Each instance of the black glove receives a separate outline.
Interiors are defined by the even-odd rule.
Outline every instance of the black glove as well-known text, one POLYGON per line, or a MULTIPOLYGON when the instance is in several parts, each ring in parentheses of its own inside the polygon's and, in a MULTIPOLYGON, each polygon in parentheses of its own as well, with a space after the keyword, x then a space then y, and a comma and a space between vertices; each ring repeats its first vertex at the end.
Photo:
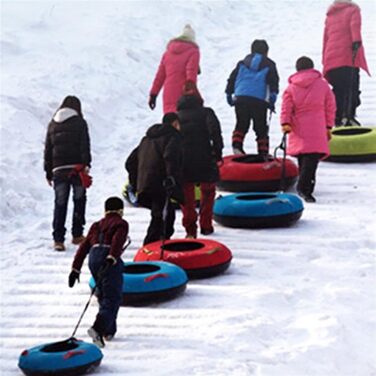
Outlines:
POLYGON ((171 194, 176 186, 176 182, 173 176, 168 176, 163 180, 163 184, 162 182, 164 188, 168 194, 171 194))
POLYGON ((232 96, 232 94, 226 94, 226 98, 227 102, 229 105, 230 106, 234 106, 235 104, 234 100, 232 96))
POLYGON ((352 45, 352 51, 357 52, 358 50, 361 46, 361 41, 355 41, 357 42, 353 42, 352 45))
POLYGON ((149 97, 149 99, 148 104, 151 110, 155 110, 154 109, 156 106, 156 100, 157 96, 156 95, 152 95, 152 93, 149 97))
POLYGON ((114 265, 116 261, 115 259, 111 257, 107 257, 99 270, 96 277, 97 282, 102 280, 107 273, 110 267, 114 265))
POLYGON ((79 277, 80 273, 74 270, 73 269, 69 275, 68 284, 71 289, 74 285, 77 280, 79 283, 79 277))

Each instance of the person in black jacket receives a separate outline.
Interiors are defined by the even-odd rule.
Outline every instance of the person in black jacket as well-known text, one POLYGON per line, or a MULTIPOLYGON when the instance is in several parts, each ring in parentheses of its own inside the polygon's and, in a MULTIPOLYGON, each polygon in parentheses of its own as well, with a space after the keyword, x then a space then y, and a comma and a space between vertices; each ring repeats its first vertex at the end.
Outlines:
POLYGON ((182 145, 179 119, 176 113, 168 113, 163 116, 162 124, 156 124, 150 127, 136 149, 132 151, 126 162, 126 167, 131 178, 131 182, 138 195, 138 202, 143 206, 151 208, 151 219, 144 242, 146 244, 163 239, 168 239, 174 234, 175 209, 173 204, 169 200, 167 203, 167 196, 182 204, 184 197, 181 186, 182 172, 182 145), (164 224, 163 212, 166 204, 166 215, 164 224))
POLYGON ((226 92, 228 104, 235 107, 236 119, 236 125, 232 137, 233 154, 245 154, 243 147, 243 141, 249 129, 251 120, 253 120, 253 129, 256 135, 257 149, 259 155, 266 156, 269 152, 269 131, 267 121, 267 108, 274 112, 277 96, 279 89, 279 78, 275 63, 267 57, 269 47, 265 40, 254 40, 251 46, 251 54, 247 55, 243 60, 239 61, 236 67, 232 72, 229 78, 225 92, 226 92))
POLYGON ((65 225, 68 201, 70 189, 73 188, 73 200, 74 204, 72 228, 72 244, 78 244, 84 239, 83 232, 85 222, 86 190, 81 181, 78 170, 86 168, 87 172, 91 162, 90 142, 87 124, 82 115, 80 100, 74 96, 67 96, 62 103, 49 124, 45 141, 44 158, 44 168, 48 184, 54 188, 55 194, 55 199, 53 225, 53 230, 54 248, 58 251, 65 251, 64 243, 66 230, 65 225))
POLYGON ((183 95, 179 100, 177 105, 183 139, 183 186, 185 202, 181 207, 183 215, 183 225, 186 231, 186 238, 197 238, 197 215, 195 207, 195 184, 200 184, 200 202, 199 219, 201 234, 206 235, 212 234, 214 230, 212 222, 215 193, 215 182, 219 180, 219 174, 217 162, 222 160, 223 141, 221 132, 220 123, 215 113, 211 108, 203 107, 203 101, 197 89, 184 87, 183 95))

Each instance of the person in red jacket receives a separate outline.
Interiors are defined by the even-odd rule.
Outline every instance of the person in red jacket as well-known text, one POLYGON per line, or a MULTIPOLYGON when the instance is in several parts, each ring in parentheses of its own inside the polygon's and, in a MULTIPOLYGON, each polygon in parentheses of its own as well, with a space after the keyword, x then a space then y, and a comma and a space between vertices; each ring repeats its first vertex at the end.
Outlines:
POLYGON ((319 71, 315 70, 313 62, 310 58, 303 56, 298 59, 296 63, 296 68, 297 72, 290 76, 288 80, 289 84, 283 94, 281 113, 281 118, 282 132, 289 133, 287 149, 287 154, 297 157, 299 166, 299 177, 297 187, 298 194, 307 202, 314 202, 316 201, 312 194, 314 189, 316 172, 318 165, 320 159, 329 154, 329 149, 328 142, 331 136, 330 131, 334 124, 335 112, 336 110, 335 99, 330 87, 319 71))
POLYGON ((182 35, 172 40, 168 43, 166 52, 163 55, 157 72, 150 91, 149 100, 149 107, 153 110, 156 105, 156 99, 163 86, 163 113, 176 112, 177 101, 181 97, 184 84, 188 81, 195 84, 197 83, 197 76, 199 73, 199 65, 200 55, 199 48, 195 41, 195 33, 190 25, 185 25, 182 35))
POLYGON ((359 68, 361 68, 370 74, 367 65, 361 33, 361 15, 359 6, 350 0, 335 0, 328 10, 326 16, 323 43, 323 50, 322 59, 324 76, 333 87, 333 91, 335 95, 337 108, 336 117, 336 125, 361 125, 355 118, 356 109, 360 104, 360 87, 359 68))
POLYGON ((110 197, 105 202, 105 217, 99 221, 92 224, 88 234, 77 250, 72 266, 72 270, 69 276, 69 287, 73 287, 76 281, 79 281, 80 270, 87 255, 89 252, 89 268, 96 282, 96 287, 98 292, 99 310, 93 325, 88 331, 89 336, 92 337, 94 343, 100 347, 105 347, 104 339, 111 340, 117 331, 116 320, 122 297, 123 273, 123 263, 121 259, 124 244, 127 238, 129 227, 127 222, 122 219, 124 205, 122 200, 117 197, 110 197))

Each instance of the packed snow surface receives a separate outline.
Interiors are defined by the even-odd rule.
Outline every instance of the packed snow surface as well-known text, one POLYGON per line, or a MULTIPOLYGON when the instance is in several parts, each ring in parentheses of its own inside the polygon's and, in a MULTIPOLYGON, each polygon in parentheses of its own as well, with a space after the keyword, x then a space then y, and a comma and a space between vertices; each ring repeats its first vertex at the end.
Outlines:
MULTIPOLYGON (((76 247, 71 244, 68 230, 66 253, 52 251, 51 228, 54 192, 46 183, 43 171, 43 147, 47 124, 63 98, 70 93, 82 99, 84 115, 89 124, 92 144, 94 185, 88 191, 87 226, 102 215, 104 199, 111 195, 119 195, 126 177, 122 163, 149 126, 159 121, 162 114, 161 95, 154 112, 147 107, 148 91, 167 42, 179 34, 186 23, 193 25, 201 52, 199 86, 207 105, 214 109, 221 121, 226 148, 224 154, 230 154, 230 139, 234 124, 234 111, 226 103, 224 93, 227 77, 237 62, 247 54, 253 38, 267 39, 270 47, 269 55, 277 63, 283 90, 299 56, 306 55, 314 59, 316 67, 320 70, 323 25, 329 1, 272 1, 47 1, 39 2, 1 1, 1 314, 0 375, 19 375, 18 357, 22 350, 39 344, 61 340, 70 335, 89 296, 89 269, 84 265, 80 284, 69 290, 67 280, 76 247)), ((376 376, 376 245, 375 164, 346 164, 320 163, 316 189, 317 204, 307 204, 302 219, 293 227, 284 229, 238 230, 216 226, 213 239, 226 244, 233 252, 233 263, 225 274, 216 278, 189 282, 187 292, 176 300, 144 308, 120 308, 117 338, 105 347, 102 365, 95 371, 97 375, 141 375, 376 376)), ((362 10, 364 43, 371 72, 376 76, 376 1, 358 1, 362 10)), ((149 211, 127 206, 124 217, 129 221, 132 244, 123 257, 130 261, 141 245, 149 220, 149 211)), ((364 125, 376 126, 376 79, 361 72, 362 103, 357 116, 364 125)), ((97 302, 93 300, 78 331, 78 337, 89 341, 86 331, 96 315, 97 302)), ((277 113, 271 121, 271 145, 277 146, 281 138, 277 113)), ((250 132, 244 145, 248 152, 255 152, 254 135, 250 132)), ((179 212, 174 236, 184 237, 179 212)), ((70 230, 71 219, 68 214, 67 226, 70 230)))

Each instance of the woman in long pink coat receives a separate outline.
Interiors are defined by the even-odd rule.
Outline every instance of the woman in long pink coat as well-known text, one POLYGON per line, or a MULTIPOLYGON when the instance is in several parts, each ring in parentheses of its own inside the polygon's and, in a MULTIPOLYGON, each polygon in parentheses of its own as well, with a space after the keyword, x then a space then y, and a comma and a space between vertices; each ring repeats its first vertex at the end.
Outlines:
POLYGON ((149 107, 153 110, 156 105, 156 99, 163 86, 163 113, 176 112, 177 101, 182 95, 184 85, 188 82, 194 87, 197 81, 197 76, 199 72, 199 66, 200 54, 198 45, 195 42, 195 33, 190 25, 185 25, 182 35, 172 40, 168 43, 166 52, 163 55, 150 92, 149 101, 149 107))
POLYGON ((289 84, 284 93, 282 99, 281 118, 282 129, 284 133, 289 133, 287 149, 287 153, 298 158, 299 170, 299 177, 297 187, 298 194, 308 202, 315 202, 316 200, 312 195, 314 188, 316 177, 316 172, 318 165, 320 159, 329 154, 329 149, 328 142, 330 138, 330 131, 334 124, 336 108, 335 98, 327 82, 322 76, 320 72, 314 69, 313 61, 307 57, 302 57, 297 60, 296 65, 297 72, 288 78, 289 84))
POLYGON ((369 74, 361 34, 361 15, 359 6, 350 0, 335 0, 328 10, 326 16, 323 43, 323 53, 322 57, 323 69, 323 74, 333 87, 337 105, 336 122, 337 125, 360 125, 358 121, 355 119, 356 109, 360 104, 359 77, 359 68, 361 68, 369 74))

